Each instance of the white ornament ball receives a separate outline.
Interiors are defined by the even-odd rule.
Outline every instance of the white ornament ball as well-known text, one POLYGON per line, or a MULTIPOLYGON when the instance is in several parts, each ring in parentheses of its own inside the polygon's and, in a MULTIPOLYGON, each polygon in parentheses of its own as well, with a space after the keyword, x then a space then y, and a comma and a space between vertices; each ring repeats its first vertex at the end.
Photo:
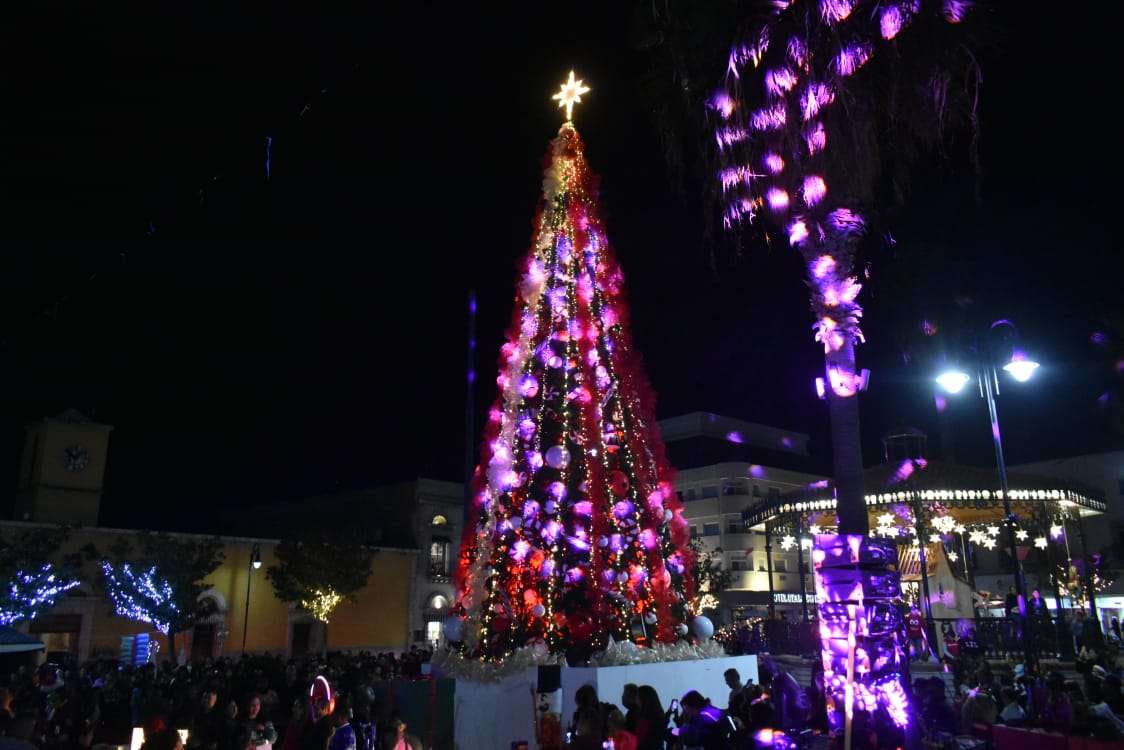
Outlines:
POLYGON ((598 539, 598 545, 603 548, 608 547, 609 539, 603 536, 598 539))
POLYGON ((570 461, 570 452, 563 446, 557 445, 549 448, 546 452, 545 456, 547 464, 553 468, 558 469, 562 469, 567 467, 570 461))
POLYGON ((700 641, 706 641, 711 639, 714 633, 714 626, 711 620, 707 617, 699 615, 692 619, 690 629, 692 634, 700 641))
POLYGON ((628 582, 629 578, 629 573, 622 571, 617 574, 617 581, 621 583, 628 582))
POLYGON ((458 642, 462 640, 464 633, 464 620, 457 616, 453 615, 446 618, 443 625, 443 631, 447 640, 454 642, 458 642))
POLYGON ((650 611, 644 614, 644 622, 648 625, 654 625, 657 621, 657 617, 655 613, 650 611))
POLYGON ((522 517, 518 516, 512 516, 510 519, 510 523, 513 528, 521 528, 523 521, 522 517))
POLYGON ((680 623, 677 627, 677 633, 681 636, 685 636, 688 632, 688 628, 686 624, 680 623))
POLYGON ((669 510, 665 510, 664 515, 664 519, 665 523, 671 521, 674 516, 673 511, 669 510))
POLYGON ((544 616, 546 611, 545 606, 541 604, 535 604, 531 609, 531 613, 535 618, 540 618, 544 616))

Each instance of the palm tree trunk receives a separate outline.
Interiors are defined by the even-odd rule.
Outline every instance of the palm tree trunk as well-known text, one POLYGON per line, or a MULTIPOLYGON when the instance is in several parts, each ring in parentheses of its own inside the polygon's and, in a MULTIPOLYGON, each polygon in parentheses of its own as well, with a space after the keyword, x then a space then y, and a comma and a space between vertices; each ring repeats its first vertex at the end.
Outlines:
MULTIPOLYGON (((838 395, 832 387, 826 387, 826 393, 829 407, 833 461, 833 470, 839 520, 839 533, 867 535, 869 529, 863 481, 863 467, 857 393, 847 396, 838 395)), ((847 337, 842 347, 825 355, 827 371, 825 381, 831 383, 830 370, 834 368, 836 372, 856 373, 853 342, 847 337)))

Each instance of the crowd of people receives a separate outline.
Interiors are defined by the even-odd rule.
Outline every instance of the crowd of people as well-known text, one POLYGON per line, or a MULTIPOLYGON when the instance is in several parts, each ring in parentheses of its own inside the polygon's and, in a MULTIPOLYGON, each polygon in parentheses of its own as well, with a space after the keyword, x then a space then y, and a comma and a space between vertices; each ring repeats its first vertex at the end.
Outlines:
MULTIPOLYGON (((423 745, 377 689, 385 680, 423 677, 432 653, 415 648, 402 654, 357 653, 295 659, 266 656, 211 660, 176 667, 171 661, 131 668, 108 658, 65 669, 50 665, 19 669, 0 682, 0 750, 90 750, 98 745, 130 745, 135 727, 143 727, 144 750, 419 750, 423 745), (333 688, 317 693, 318 675, 333 688)), ((627 685, 615 704, 602 701, 590 685, 578 690, 565 737, 570 747, 592 750, 743 750, 759 747, 806 747, 814 733, 827 731, 823 671, 815 659, 810 684, 805 686, 759 648, 759 681, 747 681, 732 668, 724 674, 730 693, 713 702, 696 690, 688 690, 665 706, 651 685, 627 685)), ((1040 667, 1035 661, 996 660, 966 632, 941 639, 958 647, 942 652, 943 674, 914 680, 910 690, 917 731, 934 741, 966 734, 985 735, 1000 724, 1116 741, 1124 741, 1124 675, 1108 637, 1096 651, 1083 645, 1075 662, 1076 676, 1040 667)), ((746 646, 763 645, 760 622, 741 635, 746 646)), ((928 648, 913 637, 915 651, 928 648)))
POLYGON ((130 745, 134 727, 143 727, 146 750, 420 750, 421 745, 392 707, 380 705, 375 686, 386 679, 407 679, 421 675, 431 652, 415 648, 402 654, 366 653, 285 660, 275 656, 248 656, 240 660, 221 659, 176 666, 170 661, 136 667, 122 666, 115 660, 96 660, 68 670, 50 664, 35 669, 24 667, 9 675, 0 690, 0 750, 86 750, 98 745, 130 745), (310 690, 321 674, 332 687, 331 695, 319 696, 310 690))
POLYGON ((724 676, 729 692, 725 699, 726 709, 720 708, 696 690, 688 690, 681 698, 673 699, 665 709, 656 690, 650 685, 626 684, 617 705, 600 701, 593 687, 587 684, 578 690, 575 697, 576 708, 571 718, 567 735, 570 748, 585 750, 740 750, 765 746, 780 747, 779 737, 786 737, 793 747, 807 745, 813 731, 826 729, 826 723, 821 679, 818 691, 801 687, 793 676, 766 656, 759 661, 759 683, 743 679, 736 669, 727 669, 724 676))

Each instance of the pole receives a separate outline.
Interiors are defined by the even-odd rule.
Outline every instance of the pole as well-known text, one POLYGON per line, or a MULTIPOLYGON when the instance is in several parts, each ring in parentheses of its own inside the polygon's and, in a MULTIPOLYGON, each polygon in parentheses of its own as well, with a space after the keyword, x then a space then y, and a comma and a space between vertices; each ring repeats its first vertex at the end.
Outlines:
POLYGON ((1076 513, 1076 519, 1081 547, 1081 552, 1084 563, 1084 575, 1087 595, 1089 603, 1089 610, 1094 622, 1096 623, 1097 631, 1100 632, 1100 627, 1095 598, 1095 588, 1092 580, 1091 561, 1088 555, 1086 545, 1086 541, 1083 524, 1079 513, 1076 513))
POLYGON ((766 521, 765 530, 765 545, 767 569, 769 597, 768 609, 770 622, 775 618, 775 598, 773 580, 772 549, 770 524, 766 521))
POLYGON ((975 586, 974 575, 971 570, 967 547, 964 533, 959 533, 959 537, 961 549, 961 554, 964 566, 965 577, 971 588, 975 591, 975 586))
POLYGON ((247 565, 247 583, 243 633, 241 655, 245 657, 248 629, 248 618, 250 606, 250 597, 253 572, 253 553, 251 550, 251 555, 247 565))
POLYGON ((803 549, 803 538, 804 534, 803 525, 803 515, 798 513, 797 520, 797 537, 798 541, 797 550, 798 558, 799 580, 801 590, 802 620, 805 624, 809 621, 808 612, 808 607, 806 585, 806 576, 803 549))
POLYGON ((475 289, 468 292, 467 310, 468 314, 466 360, 466 393, 464 431, 464 449, 463 482, 464 504, 462 518, 466 529, 469 520, 472 503, 472 482, 475 465, 475 397, 476 321, 477 305, 475 289))
POLYGON ((1012 557, 1020 615, 1025 616, 1026 602, 1026 595, 1024 574, 1021 562, 1018 557, 1013 516, 1010 503, 1008 481, 995 397, 998 386, 996 372, 992 365, 980 369, 980 376, 987 402, 996 457, 1003 503, 1004 519, 1007 535, 1008 549, 1012 557))

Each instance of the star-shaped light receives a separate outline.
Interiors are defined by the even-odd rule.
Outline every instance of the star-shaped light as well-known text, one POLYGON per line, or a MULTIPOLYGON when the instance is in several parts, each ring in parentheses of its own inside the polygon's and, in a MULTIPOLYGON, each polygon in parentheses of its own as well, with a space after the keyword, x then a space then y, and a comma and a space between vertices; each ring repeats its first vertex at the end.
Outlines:
POLYGON ((995 526, 987 526, 987 532, 991 537, 997 536, 999 532, 999 528, 995 526))
POLYGON ((1018 529, 1015 533, 1016 539, 1020 541, 1025 541, 1029 536, 1027 531, 1023 529, 1018 529))
POLYGON ((993 538, 988 538, 983 541, 983 546, 990 550, 995 548, 997 544, 996 540, 993 538))
POLYGON ((982 531, 976 530, 972 530, 969 535, 969 541, 978 544, 982 544, 986 538, 986 536, 982 531))
POLYGON ((878 524, 882 526, 888 526, 894 523, 895 519, 894 515, 889 513, 885 513, 878 516, 878 524))
POLYGON ((820 535, 822 532, 820 525, 813 524, 809 526, 809 532, 813 535, 820 535))
POLYGON ((782 550, 788 550, 795 546, 796 541, 794 536, 790 535, 785 535, 782 539, 780 546, 782 550))
POLYGON ((591 89, 583 84, 583 80, 575 80, 575 75, 573 71, 570 71, 568 80, 562 84, 559 93, 555 94, 551 99, 558 100, 560 108, 565 108, 567 121, 572 120, 572 108, 575 103, 580 103, 582 95, 589 92, 591 89))
POLYGON ((949 551, 947 554, 948 559, 952 562, 957 562, 959 555, 954 551, 949 551))
POLYGON ((1039 537, 1034 540, 1035 546, 1040 549, 1046 549, 1047 545, 1047 538, 1043 536, 1044 537, 1039 537))
POLYGON ((929 534, 929 543, 937 543, 941 542, 941 538, 940 534, 934 533, 929 534))
POLYGON ((963 534, 968 529, 962 524, 955 524, 955 532, 959 534, 963 534))
POLYGON ((1056 524, 1050 526, 1050 536, 1056 539, 1063 535, 1064 530, 1061 525, 1056 524))

